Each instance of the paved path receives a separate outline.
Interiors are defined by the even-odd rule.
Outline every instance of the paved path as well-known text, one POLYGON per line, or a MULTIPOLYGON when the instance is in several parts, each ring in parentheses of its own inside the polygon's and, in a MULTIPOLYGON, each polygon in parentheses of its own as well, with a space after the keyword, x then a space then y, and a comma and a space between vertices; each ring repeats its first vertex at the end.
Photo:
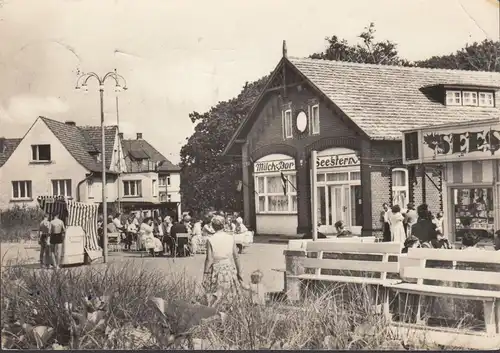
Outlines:
MULTIPOLYGON (((282 290, 284 286, 283 279, 283 274, 272 270, 274 268, 285 268, 285 262, 283 252, 287 246, 283 244, 261 243, 260 242, 252 245, 243 252, 240 256, 240 260, 243 270, 243 274, 245 281, 249 281, 249 277, 250 273, 258 269, 262 271, 264 275, 263 282, 268 290, 273 292, 282 290)), ((178 276, 184 273, 191 279, 201 282, 203 274, 204 255, 197 255, 193 257, 179 258, 175 259, 162 257, 157 258, 147 257, 141 258, 140 254, 134 253, 112 252, 109 257, 109 263, 113 265, 122 265, 127 262, 131 261, 138 266, 164 271, 166 275, 171 274, 178 276)), ((7 265, 9 261, 21 261, 24 263, 37 264, 39 256, 39 248, 36 243, 30 244, 8 244, 4 243, 0 245, 3 266, 7 265)))

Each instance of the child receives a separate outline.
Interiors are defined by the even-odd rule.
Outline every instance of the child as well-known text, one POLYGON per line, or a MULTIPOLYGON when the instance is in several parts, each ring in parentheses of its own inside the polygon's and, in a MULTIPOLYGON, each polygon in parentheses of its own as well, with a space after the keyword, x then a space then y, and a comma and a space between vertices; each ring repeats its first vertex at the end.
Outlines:
POLYGON ((408 253, 408 250, 411 248, 420 248, 421 246, 420 242, 418 238, 414 236, 410 236, 405 240, 403 250, 402 248, 402 253, 408 253))
POLYGON ((242 287, 246 290, 250 292, 251 300, 253 304, 258 305, 265 305, 267 297, 266 289, 262 283, 263 274, 260 270, 256 270, 250 276, 251 280, 251 284, 246 284, 242 283, 242 287))

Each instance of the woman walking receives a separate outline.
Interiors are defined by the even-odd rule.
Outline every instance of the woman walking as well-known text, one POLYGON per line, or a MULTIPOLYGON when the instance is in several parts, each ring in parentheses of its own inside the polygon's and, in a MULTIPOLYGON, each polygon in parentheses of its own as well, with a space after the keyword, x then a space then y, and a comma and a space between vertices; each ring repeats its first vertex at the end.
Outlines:
POLYGON ((214 216, 211 221, 211 225, 215 232, 214 234, 207 238, 207 247, 204 271, 204 286, 208 295, 215 299, 214 304, 222 303, 231 307, 232 301, 239 297, 241 290, 241 284, 242 279, 237 247, 233 236, 224 231, 225 221, 224 217, 220 216, 214 216))

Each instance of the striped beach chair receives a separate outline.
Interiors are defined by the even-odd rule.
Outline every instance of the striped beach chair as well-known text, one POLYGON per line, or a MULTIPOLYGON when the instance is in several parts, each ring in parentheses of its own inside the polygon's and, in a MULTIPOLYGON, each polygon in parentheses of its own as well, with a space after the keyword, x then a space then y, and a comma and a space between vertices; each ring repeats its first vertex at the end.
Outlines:
POLYGON ((66 199, 64 196, 39 196, 37 199, 38 204, 43 211, 51 217, 57 213, 66 226, 81 226, 85 233, 84 249, 89 255, 98 251, 102 251, 98 243, 97 220, 98 222, 98 204, 84 203, 66 199))

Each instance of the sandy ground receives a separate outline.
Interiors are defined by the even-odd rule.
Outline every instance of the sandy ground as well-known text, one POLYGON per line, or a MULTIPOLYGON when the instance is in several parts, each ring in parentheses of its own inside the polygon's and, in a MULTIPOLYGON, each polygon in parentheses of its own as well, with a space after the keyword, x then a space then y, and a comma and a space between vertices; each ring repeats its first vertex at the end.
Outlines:
MULTIPOLYGON (((283 280, 283 274, 272 270, 274 268, 285 268, 285 262, 283 251, 287 246, 283 244, 261 243, 254 243, 240 255, 240 260, 243 270, 243 276, 248 282, 250 273, 256 270, 261 270, 264 275, 263 282, 268 291, 274 292, 283 290, 284 285, 283 280)), ((109 263, 113 266, 122 266, 128 262, 133 262, 134 266, 138 266, 152 269, 162 271, 167 275, 172 274, 177 276, 183 273, 194 280, 201 282, 203 273, 205 255, 197 255, 193 257, 179 258, 174 259, 162 257, 158 258, 146 257, 141 258, 140 254, 135 253, 113 252, 109 254, 109 263)), ((4 243, 0 245, 1 250, 2 266, 6 265, 12 261, 21 261, 25 263, 33 264, 33 268, 37 268, 39 253, 39 246, 35 243, 4 243)), ((93 266, 103 266, 98 264, 93 266)))

